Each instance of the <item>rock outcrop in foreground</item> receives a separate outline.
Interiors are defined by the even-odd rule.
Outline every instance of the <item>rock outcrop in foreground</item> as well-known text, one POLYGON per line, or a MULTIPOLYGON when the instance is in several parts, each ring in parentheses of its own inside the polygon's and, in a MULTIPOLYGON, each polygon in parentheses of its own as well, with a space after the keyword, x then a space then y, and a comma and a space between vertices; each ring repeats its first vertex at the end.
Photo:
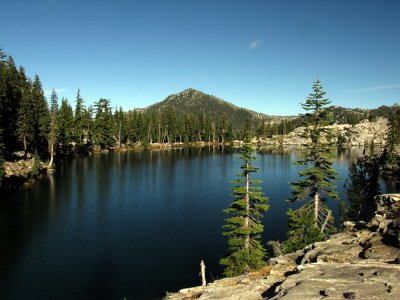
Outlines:
POLYGON ((273 258, 269 260, 268 266, 258 272, 236 277, 218 280, 203 287, 188 288, 167 296, 166 299, 311 299, 400 299, 400 194, 387 194, 376 197, 377 207, 376 215, 368 224, 347 222, 344 232, 334 235, 327 241, 314 243, 297 252, 273 258))

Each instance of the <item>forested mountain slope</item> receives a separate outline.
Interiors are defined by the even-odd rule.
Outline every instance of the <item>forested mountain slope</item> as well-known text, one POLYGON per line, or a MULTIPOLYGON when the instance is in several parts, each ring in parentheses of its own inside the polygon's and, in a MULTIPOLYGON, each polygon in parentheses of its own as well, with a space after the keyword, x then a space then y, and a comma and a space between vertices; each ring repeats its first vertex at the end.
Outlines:
POLYGON ((189 88, 179 93, 170 95, 165 100, 158 102, 143 109, 144 113, 159 113, 166 110, 170 106, 174 107, 176 114, 178 118, 186 114, 198 115, 203 114, 214 120, 220 119, 221 115, 225 114, 228 119, 232 120, 233 126, 236 130, 243 124, 246 118, 257 121, 271 119, 272 117, 262 113, 257 112, 236 106, 226 101, 216 97, 191 88, 189 88))

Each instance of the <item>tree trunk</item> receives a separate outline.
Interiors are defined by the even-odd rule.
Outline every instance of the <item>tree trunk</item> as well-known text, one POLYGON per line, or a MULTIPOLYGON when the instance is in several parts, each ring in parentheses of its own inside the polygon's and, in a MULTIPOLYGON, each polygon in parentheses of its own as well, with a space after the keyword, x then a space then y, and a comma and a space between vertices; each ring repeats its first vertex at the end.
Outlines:
POLYGON ((148 129, 148 140, 151 145, 152 143, 152 136, 151 131, 152 125, 152 121, 150 121, 148 129))
POLYGON ((51 169, 53 164, 54 150, 54 146, 52 143, 50 146, 50 161, 48 167, 50 169, 51 169))
POLYGON ((321 228, 321 234, 323 234, 328 222, 331 215, 331 211, 329 210, 327 214, 326 218, 321 228))
POLYGON ((206 269, 206 267, 203 260, 201 260, 201 262, 200 266, 201 270, 200 274, 202 279, 202 286, 206 286, 205 267, 206 269))
POLYGON ((118 143, 120 149, 121 147, 121 122, 120 120, 119 127, 119 134, 118 143))
POLYGON ((25 156, 27 155, 27 143, 25 135, 23 138, 23 144, 25 156))
POLYGON ((156 142, 161 143, 161 125, 159 122, 158 127, 158 141, 156 142))
POLYGON ((315 224, 317 228, 319 228, 318 223, 319 206, 320 198, 318 192, 317 192, 314 197, 314 214, 315 224))
MULTIPOLYGON (((246 204, 246 213, 244 223, 244 228, 246 228, 246 230, 249 226, 250 208, 249 198, 250 184, 250 175, 248 174, 246 174, 246 194, 245 198, 246 204)), ((248 250, 250 246, 250 237, 248 233, 245 240, 245 249, 247 249, 248 250)), ((247 170, 249 168, 249 164, 247 162, 246 167, 247 170)))

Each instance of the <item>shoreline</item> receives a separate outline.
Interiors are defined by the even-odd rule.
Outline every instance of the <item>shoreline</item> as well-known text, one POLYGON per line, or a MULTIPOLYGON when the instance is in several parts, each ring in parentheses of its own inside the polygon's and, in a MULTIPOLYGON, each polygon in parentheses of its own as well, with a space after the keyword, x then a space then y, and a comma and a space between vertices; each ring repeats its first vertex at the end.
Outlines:
MULTIPOLYGON (((39 165, 34 166, 34 159, 30 158, 31 159, 23 159, 12 161, 5 161, 6 173, 4 177, 0 191, 15 191, 23 189, 29 189, 54 169, 49 170, 45 162, 40 161, 39 165), (33 169, 37 167, 37 171, 33 169)), ((74 155, 71 159, 74 159, 99 154, 105 154, 110 152, 143 151, 162 151, 174 149, 183 149, 211 147, 224 147, 241 148, 243 141, 236 140, 229 142, 209 142, 181 143, 174 143, 170 144, 166 143, 156 143, 144 145, 144 146, 138 143, 128 147, 124 146, 119 148, 113 148, 100 150, 93 147, 88 151, 86 155, 74 155)), ((300 150, 305 148, 304 145, 298 144, 266 144, 253 140, 252 143, 258 150, 300 150)), ((344 147, 343 146, 336 149, 348 149, 365 148, 365 146, 360 146, 348 145, 344 147)), ((56 165, 62 164, 70 159, 65 160, 59 160, 56 165)), ((384 145, 377 145, 379 150, 384 145)))

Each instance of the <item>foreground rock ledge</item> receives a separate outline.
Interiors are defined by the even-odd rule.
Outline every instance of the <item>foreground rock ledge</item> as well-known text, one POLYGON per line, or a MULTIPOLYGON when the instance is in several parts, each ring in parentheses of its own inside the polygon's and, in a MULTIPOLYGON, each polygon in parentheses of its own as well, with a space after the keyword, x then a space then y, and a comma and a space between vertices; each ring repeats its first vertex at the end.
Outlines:
POLYGON ((267 267, 257 272, 241 276, 218 280, 203 287, 195 287, 181 290, 177 293, 166 295, 166 299, 298 299, 400 299, 400 194, 385 194, 376 197, 377 207, 376 215, 368 224, 349 222, 345 223, 347 227, 344 232, 334 235, 327 241, 314 243, 297 252, 270 259, 267 267))

